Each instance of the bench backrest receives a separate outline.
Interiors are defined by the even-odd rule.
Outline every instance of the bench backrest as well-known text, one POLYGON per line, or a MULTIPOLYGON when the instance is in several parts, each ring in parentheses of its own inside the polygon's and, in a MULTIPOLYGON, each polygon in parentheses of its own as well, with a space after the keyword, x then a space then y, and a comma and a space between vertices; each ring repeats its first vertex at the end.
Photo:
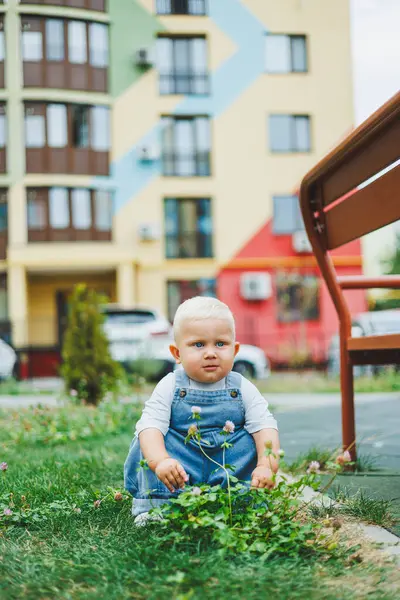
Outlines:
POLYGON ((339 145, 323 159, 303 178, 300 189, 300 205, 307 233, 316 258, 340 318, 341 325, 349 332, 351 327, 351 318, 328 251, 336 248, 396 221, 400 219, 400 164, 394 166, 400 159, 400 91, 354 131, 339 145))
POLYGON ((326 250, 333 249, 400 219, 400 164, 373 180, 367 181, 400 160, 400 91, 350 135, 332 152, 319 163, 304 179, 302 185, 302 210, 312 210, 322 225, 321 232, 326 250), (307 199, 303 196, 306 188, 307 199))

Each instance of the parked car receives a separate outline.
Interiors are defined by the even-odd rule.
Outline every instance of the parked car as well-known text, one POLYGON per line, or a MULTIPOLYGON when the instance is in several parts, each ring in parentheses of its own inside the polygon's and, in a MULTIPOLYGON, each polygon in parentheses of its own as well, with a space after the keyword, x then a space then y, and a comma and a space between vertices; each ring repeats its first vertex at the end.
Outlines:
MULTIPOLYGON (((157 379, 174 370, 175 362, 169 351, 169 346, 173 340, 173 328, 167 319, 157 311, 147 308, 122 309, 109 304, 104 310, 106 314, 104 328, 110 343, 110 350, 112 357, 129 371, 146 371, 147 376, 152 379, 157 379)), ((270 374, 270 364, 264 353, 260 348, 249 345, 242 345, 235 359, 233 369, 246 377, 258 379, 266 379, 270 374)))
POLYGON ((17 362, 17 355, 13 348, 8 344, 4 340, 0 339, 0 380, 6 379, 12 377, 14 373, 14 369, 17 362))
MULTIPOLYGON (((365 312, 355 316, 352 322, 352 337, 356 337, 376 335, 383 335, 393 333, 400 333, 400 310, 390 310, 365 312)), ((335 334, 331 339, 328 352, 328 371, 329 375, 338 375, 340 371, 340 358, 339 335, 335 334)), ((362 367, 358 365, 354 367, 354 375, 357 376, 377 373, 385 367, 367 365, 362 367)))

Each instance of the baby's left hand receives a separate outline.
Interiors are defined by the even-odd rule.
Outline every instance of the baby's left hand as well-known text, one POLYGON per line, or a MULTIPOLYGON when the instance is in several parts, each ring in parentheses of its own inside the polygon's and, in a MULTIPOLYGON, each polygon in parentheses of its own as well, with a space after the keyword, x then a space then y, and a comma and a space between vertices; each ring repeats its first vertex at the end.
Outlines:
POLYGON ((252 473, 251 486, 253 488, 265 488, 272 489, 275 485, 273 478, 273 471, 269 468, 265 466, 257 466, 252 473))

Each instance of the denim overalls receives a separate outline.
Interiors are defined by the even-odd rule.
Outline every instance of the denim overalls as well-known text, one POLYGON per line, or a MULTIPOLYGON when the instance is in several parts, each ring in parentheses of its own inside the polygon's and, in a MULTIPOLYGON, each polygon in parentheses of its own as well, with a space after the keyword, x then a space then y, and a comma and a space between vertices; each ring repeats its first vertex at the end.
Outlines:
MULTIPOLYGON (((234 445, 225 451, 225 463, 235 466, 234 476, 241 480, 249 481, 257 462, 256 446, 252 437, 244 428, 245 420, 245 412, 240 388, 242 376, 231 371, 227 377, 225 389, 206 391, 190 387, 190 380, 182 368, 176 372, 176 385, 171 408, 170 427, 164 439, 167 453, 181 463, 189 477, 187 485, 198 485, 202 483, 227 486, 225 472, 214 464, 203 455, 196 440, 192 439, 185 444, 189 426, 197 422, 203 440, 209 443, 201 443, 205 453, 219 463, 223 463, 223 453, 221 446, 225 439, 234 445), (226 438, 220 433, 227 420, 232 421, 235 426, 235 431, 226 438), (201 407, 201 420, 195 422, 192 418, 192 406, 201 407)), ((143 457, 140 449, 139 440, 136 435, 130 446, 129 453, 124 465, 124 487, 134 496, 132 512, 135 516, 152 508, 163 504, 171 498, 176 497, 179 492, 171 493, 150 469, 143 470, 139 465, 143 457)))

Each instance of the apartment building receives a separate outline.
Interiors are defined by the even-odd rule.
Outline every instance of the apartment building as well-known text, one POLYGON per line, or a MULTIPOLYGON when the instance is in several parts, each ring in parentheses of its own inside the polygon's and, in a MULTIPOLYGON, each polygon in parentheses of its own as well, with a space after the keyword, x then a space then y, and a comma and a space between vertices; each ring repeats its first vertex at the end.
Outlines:
MULTIPOLYGON (((83 280, 125 308, 140 304, 157 308, 172 318, 178 303, 194 294, 215 294, 234 308, 241 341, 260 344, 275 361, 293 346, 293 340, 306 340, 324 353, 327 338, 335 330, 334 314, 304 235, 296 194, 301 177, 353 127, 349 0, 171 0, 9 0, 0 4, 0 332, 29 359, 30 375, 48 375, 56 373, 71 288, 83 280)), ((356 242, 335 253, 334 261, 344 275, 361 272, 360 246, 356 242)), ((353 309, 365 308, 364 294, 352 294, 353 309)))

